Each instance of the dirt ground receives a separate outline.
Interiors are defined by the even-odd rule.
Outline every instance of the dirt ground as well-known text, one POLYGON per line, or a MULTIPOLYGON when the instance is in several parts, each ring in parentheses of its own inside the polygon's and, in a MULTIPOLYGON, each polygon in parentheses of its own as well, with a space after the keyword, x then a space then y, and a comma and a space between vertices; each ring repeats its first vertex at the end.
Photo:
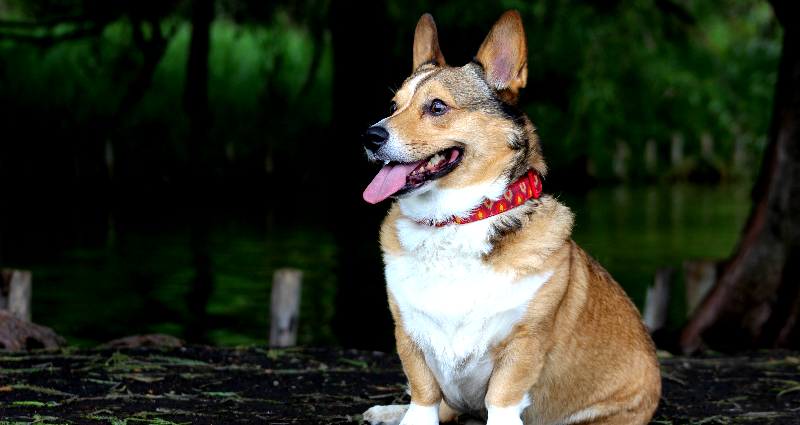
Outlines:
MULTIPOLYGON (((391 354, 350 350, 309 348, 278 350, 258 347, 224 348, 192 346, 164 348, 160 347, 22 352, 0 353, 0 424, 278 424, 318 424, 363 423, 361 413, 374 404, 409 403, 404 390, 405 381, 398 358, 391 354)), ((651 424, 800 424, 800 356, 795 352, 765 351, 725 357, 662 358, 663 398, 651 424)))

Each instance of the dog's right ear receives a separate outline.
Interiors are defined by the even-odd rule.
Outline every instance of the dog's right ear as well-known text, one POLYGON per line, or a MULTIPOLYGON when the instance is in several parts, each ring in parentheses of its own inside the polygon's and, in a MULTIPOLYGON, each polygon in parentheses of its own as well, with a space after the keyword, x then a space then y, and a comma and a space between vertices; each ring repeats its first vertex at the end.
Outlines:
POLYGON ((424 64, 432 64, 436 66, 445 66, 445 60, 440 50, 438 40, 438 35, 435 23, 432 16, 426 13, 422 16, 417 25, 415 33, 413 52, 413 70, 415 71, 424 64))

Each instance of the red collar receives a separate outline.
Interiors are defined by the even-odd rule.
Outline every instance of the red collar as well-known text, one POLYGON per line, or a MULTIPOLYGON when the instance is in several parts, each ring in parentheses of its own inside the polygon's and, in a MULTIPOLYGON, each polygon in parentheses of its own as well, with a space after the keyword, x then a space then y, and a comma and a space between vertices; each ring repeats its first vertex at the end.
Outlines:
POLYGON ((418 222, 422 224, 439 227, 453 223, 460 224, 464 224, 484 219, 501 213, 520 205, 528 200, 532 198, 537 198, 541 195, 542 191, 541 179, 538 172, 532 169, 518 180, 510 185, 508 187, 501 198, 494 201, 487 199, 482 203, 466 218, 461 218, 453 216, 443 221, 424 220, 418 222))

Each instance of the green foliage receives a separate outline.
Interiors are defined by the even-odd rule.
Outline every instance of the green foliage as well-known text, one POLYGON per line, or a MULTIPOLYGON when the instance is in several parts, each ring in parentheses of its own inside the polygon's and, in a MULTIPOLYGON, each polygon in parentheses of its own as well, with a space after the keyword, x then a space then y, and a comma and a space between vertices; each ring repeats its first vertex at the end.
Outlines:
MULTIPOLYGON (((172 35, 143 98, 131 111, 121 111, 120 103, 142 70, 143 54, 133 42, 133 22, 125 16, 107 25, 100 36, 66 41, 44 46, 19 41, 0 35, 0 107, 10 121, 29 128, 10 128, 5 139, 16 145, 32 138, 43 144, 45 154, 56 151, 75 158, 86 168, 105 167, 102 162, 105 143, 110 142, 115 154, 117 170, 130 178, 142 178, 146 181, 168 179, 183 172, 188 160, 187 142, 189 125, 182 103, 191 26, 185 19, 175 15, 161 20, 162 30, 172 35), (73 139, 72 146, 62 146, 65 139, 73 139)), ((329 38, 324 32, 319 40, 304 26, 278 10, 270 23, 242 24, 219 18, 212 24, 209 66, 209 146, 204 155, 214 160, 216 175, 222 175, 231 170, 248 170, 252 173, 264 173, 266 155, 297 156, 296 144, 287 142, 304 138, 327 126, 331 118, 332 59, 329 38), (318 52, 322 59, 311 70, 312 60, 318 52), (314 107, 306 107, 311 98, 314 107)), ((75 178, 73 167, 65 165, 66 178, 75 178)), ((145 25, 145 35, 153 31, 145 25)), ((5 155, 18 156, 13 150, 5 155)), ((0 20, 10 18, 0 13, 0 20)))
POLYGON ((530 46, 531 98, 524 106, 540 130, 550 165, 556 168, 568 165, 583 156, 591 158, 601 178, 610 176, 616 140, 626 141, 631 150, 630 170, 635 175, 644 175, 644 147, 649 139, 657 141, 661 171, 668 168, 670 138, 676 133, 685 137, 687 155, 699 155, 701 136, 709 132, 715 141, 715 153, 731 163, 735 143, 741 143, 754 158, 763 149, 770 116, 776 66, 780 51, 780 36, 768 2, 679 2, 689 16, 669 12, 644 1, 620 1, 611 11, 603 12, 585 2, 571 1, 535 2, 525 13, 530 46), (551 80, 568 82, 560 87, 565 93, 538 99, 537 91, 550 84, 551 80), (551 98, 564 94, 567 100, 560 105, 551 98))
MULTIPOLYGON (((633 177, 645 175, 643 156, 648 139, 657 142, 661 174, 669 169, 669 141, 678 133, 686 142, 686 156, 699 155, 701 136, 710 135, 721 166, 733 167, 734 150, 746 152, 749 161, 735 165, 753 170, 764 147, 780 49, 781 31, 767 1, 699 0, 664 1, 624 0, 607 2, 578 0, 475 2, 403 2, 387 0, 385 20, 397 34, 396 44, 383 53, 408 59, 415 21, 422 12, 432 12, 439 23, 444 53, 457 66, 467 61, 502 10, 517 8, 523 15, 529 42, 529 83, 521 104, 539 127, 551 168, 559 169, 589 157, 601 179, 612 175, 611 165, 618 140, 631 147, 629 170, 633 177)), ((121 172, 158 180, 180 174, 186 165, 189 124, 183 110, 182 100, 191 25, 175 12, 159 21, 162 27, 175 29, 144 98, 132 111, 118 118, 119 104, 139 72, 143 55, 132 39, 134 21, 125 15, 106 26, 100 36, 66 41, 43 47, 0 37, 0 108, 10 114, 10 121, 37 127, 31 132, 10 133, 9 139, 19 142, 32 136, 97 168, 106 142, 111 141, 121 172), (57 140, 76 139, 71 147, 57 146, 57 140)), ((330 36, 319 19, 308 21, 282 7, 274 7, 269 21, 238 23, 222 17, 213 23, 209 65, 210 144, 204 155, 213 161, 215 174, 289 172, 279 164, 303 157, 298 140, 316 139, 331 121, 333 72, 330 36), (315 54, 323 58, 312 68, 315 54)), ((23 3, 7 2, 5 19, 19 19, 27 11, 23 3)), ((53 28, 52 34, 72 31, 69 22, 53 28)), ((300 177, 305 179, 312 170, 302 170, 300 177)))
POLYGON ((127 62, 133 59, 130 40, 126 39, 122 21, 108 26, 101 39, 92 38, 60 43, 44 48, 0 38, 0 94, 2 98, 0 105, 4 109, 20 115, 24 113, 35 114, 46 124, 54 125, 61 131, 70 131, 83 126, 115 109, 120 94, 119 85, 129 81, 131 75, 115 71, 126 68, 127 62))
POLYGON ((46 407, 50 406, 46 403, 37 401, 16 401, 12 402, 13 405, 30 406, 42 407, 46 407))

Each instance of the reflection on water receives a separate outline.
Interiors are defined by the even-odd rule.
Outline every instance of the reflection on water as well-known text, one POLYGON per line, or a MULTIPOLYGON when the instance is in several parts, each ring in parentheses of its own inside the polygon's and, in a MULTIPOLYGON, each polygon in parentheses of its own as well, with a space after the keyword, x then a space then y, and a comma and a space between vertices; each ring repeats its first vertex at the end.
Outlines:
MULTIPOLYGON (((114 221, 99 213, 88 217, 80 210, 40 229, 41 235, 27 249, 16 250, 11 247, 25 245, 13 226, 1 227, 2 266, 34 270, 33 319, 65 335, 71 344, 89 345, 130 334, 160 332, 218 344, 267 343, 270 287, 273 270, 282 267, 297 267, 304 271, 299 344, 326 345, 337 344, 330 325, 335 313, 337 254, 333 234, 325 222, 294 215, 272 217, 270 212, 239 211, 209 216, 208 255, 199 269, 212 274, 213 288, 194 288, 192 283, 197 277, 198 257, 191 252, 191 225, 181 214, 155 208, 146 215, 114 211, 114 221), (202 303, 206 304, 205 315, 195 309, 202 303)), ((557 196, 576 213, 574 239, 615 277, 641 307, 647 285, 651 284, 657 268, 672 267, 680 274, 682 262, 688 258, 725 258, 732 252, 750 208, 749 191, 730 186, 715 187, 678 185, 671 186, 597 188, 581 196, 565 193, 557 196)), ((385 295, 378 300, 363 300, 385 306, 385 295)))
MULTIPOLYGON (((576 213, 576 225, 572 236, 580 246, 600 262, 631 296, 639 308, 643 306, 647 286, 652 284, 656 272, 659 268, 668 267, 676 270, 676 278, 680 280, 683 260, 695 258, 725 259, 732 253, 749 213, 750 205, 750 188, 732 185, 720 186, 698 186, 681 184, 664 186, 597 188, 580 197, 564 193, 559 198, 576 213)), ((671 312, 671 318, 679 320, 681 312, 671 312)), ((674 303, 680 309, 681 303, 674 303)))
POLYGON ((192 252, 198 246, 188 214, 174 208, 158 205, 147 211, 138 210, 133 213, 120 209, 114 213, 113 239, 85 236, 109 232, 106 228, 98 229, 59 216, 59 227, 69 227, 70 236, 57 238, 51 228, 42 229, 53 239, 40 238, 37 248, 23 251, 5 248, 13 246, 14 233, 3 228, 3 266, 32 269, 33 273, 33 320, 54 329, 74 345, 92 345, 122 336, 140 333, 166 333, 197 342, 220 344, 266 343, 268 339, 270 286, 274 269, 292 266, 305 270, 299 343, 321 345, 335 344, 329 324, 334 312, 336 250, 329 231, 297 214, 272 219, 268 212, 254 212, 243 208, 234 213, 211 213, 207 218, 208 234, 202 242, 203 252, 192 252))

